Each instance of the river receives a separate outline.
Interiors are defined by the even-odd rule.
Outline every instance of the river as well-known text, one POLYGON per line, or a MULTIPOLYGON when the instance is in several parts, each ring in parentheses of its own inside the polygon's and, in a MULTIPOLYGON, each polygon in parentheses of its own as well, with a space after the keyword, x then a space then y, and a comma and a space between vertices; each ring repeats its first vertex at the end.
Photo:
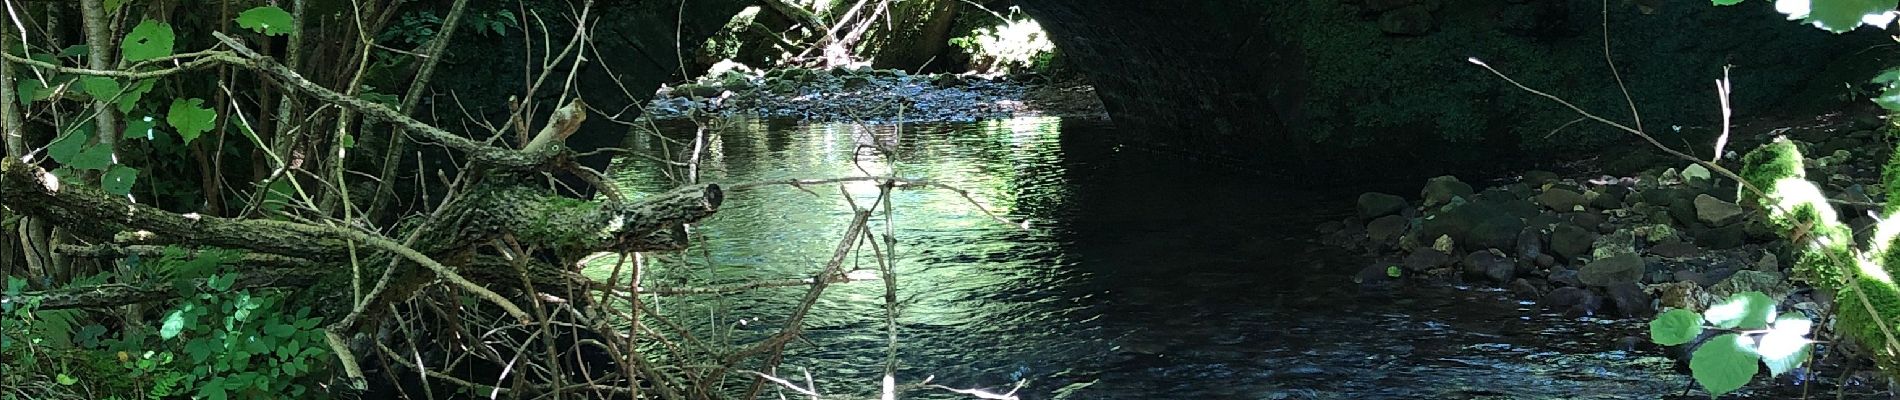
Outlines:
MULTIPOLYGON (((1179 162, 1117 146, 1113 127, 1102 121, 1022 118, 959 124, 905 125, 802 124, 755 120, 727 121, 705 131, 698 170, 703 182, 731 183, 888 174, 964 187, 976 201, 1013 221, 1029 220, 1028 229, 995 221, 955 192, 922 188, 902 189, 893 197, 899 298, 899 384, 935 377, 933 384, 1005 392, 1020 379, 1028 383, 1016 393, 1025 399, 1083 399, 1654 398, 1682 393, 1688 380, 1658 351, 1618 351, 1618 343, 1645 337, 1641 322, 1549 316, 1497 289, 1444 284, 1361 286, 1350 279, 1369 260, 1316 242, 1315 225, 1351 216, 1352 197, 1367 190, 1414 193, 1420 177, 1398 176, 1391 184, 1296 181, 1179 162), (896 157, 889 160, 859 149, 866 144, 896 145, 896 157)), ((722 211, 696 228, 700 242, 686 254, 658 255, 649 285, 696 285, 807 277, 822 268, 851 218, 850 202, 833 185, 779 186, 730 193, 722 211)), ((833 285, 806 321, 806 340, 792 342, 779 374, 801 380, 807 370, 824 393, 875 395, 882 374, 887 348, 882 283, 872 281, 833 285)), ((805 289, 781 288, 736 295, 661 299, 661 313, 698 327, 714 341, 746 342, 774 333, 805 289)), ((616 181, 634 195, 666 189, 683 176, 650 157, 627 157, 616 168, 616 181)), ((691 152, 695 129, 689 125, 662 128, 675 142, 643 135, 630 145, 651 156, 691 152)), ((878 191, 866 182, 842 186, 860 205, 869 205, 878 191)), ((922 390, 906 398, 972 398, 940 390, 922 390)), ((1750 397, 1776 398, 1783 388, 1743 390, 1750 397)), ((846 263, 875 264, 867 250, 846 263)), ((881 213, 871 229, 886 232, 881 213)))

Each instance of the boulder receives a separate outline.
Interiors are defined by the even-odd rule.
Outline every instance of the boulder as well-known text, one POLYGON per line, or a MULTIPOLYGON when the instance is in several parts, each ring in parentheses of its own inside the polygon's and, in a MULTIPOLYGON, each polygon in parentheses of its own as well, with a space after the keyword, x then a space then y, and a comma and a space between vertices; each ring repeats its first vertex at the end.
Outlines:
POLYGON ((1418 249, 1405 257, 1402 263, 1406 269, 1415 272, 1423 272, 1450 264, 1454 259, 1448 254, 1428 249, 1418 249))
POLYGON ((1486 219, 1468 232, 1464 243, 1471 249, 1515 249, 1521 233, 1525 228, 1524 221, 1508 216, 1498 216, 1486 219))
POLYGON ((1621 229, 1598 237, 1592 244, 1591 259, 1598 260, 1625 254, 1637 254, 1635 246, 1636 240, 1635 235, 1631 229, 1621 229))
POLYGON ((1526 262, 1534 261, 1535 258, 1543 254, 1543 241, 1542 232, 1534 227, 1525 227, 1518 234, 1515 244, 1514 255, 1520 260, 1526 262))
POLYGON ((1515 278, 1516 262, 1501 252, 1495 249, 1472 252, 1464 258, 1462 263, 1465 277, 1468 281, 1487 281, 1501 285, 1510 282, 1515 278))
POLYGON ((1396 215, 1387 215, 1373 220, 1367 225, 1366 230, 1369 240, 1376 244, 1383 245, 1390 245, 1403 235, 1410 222, 1407 218, 1396 215))
POLYGON ((1646 263, 1641 257, 1634 254, 1621 254, 1589 262, 1578 271, 1578 278, 1584 284, 1590 286, 1609 286, 1622 283, 1634 283, 1641 279, 1646 267, 1646 263))
POLYGON ((1399 214, 1409 205, 1403 197, 1383 193, 1369 192, 1358 196, 1357 207, 1358 216, 1363 220, 1370 220, 1384 216, 1399 214))
POLYGON ((1549 240, 1549 250, 1555 254, 1567 260, 1571 260, 1588 255, 1597 236, 1595 232, 1570 224, 1559 224, 1552 228, 1549 240))
POLYGON ((1605 288, 1605 294, 1611 305, 1615 308, 1625 317, 1636 318, 1645 317, 1654 313, 1651 296, 1638 284, 1631 282, 1612 284, 1605 288))
POLYGON ((1453 198, 1470 196, 1473 192, 1473 188, 1455 177, 1447 175, 1429 179, 1421 192, 1421 196, 1426 207, 1436 207, 1450 203, 1453 198))
POLYGON ((1743 215, 1743 210, 1740 206, 1733 203, 1721 200, 1706 194, 1701 194, 1694 198, 1693 204, 1697 220, 1709 226, 1723 226, 1732 224, 1740 220, 1743 215))
POLYGON ((1554 285, 1573 287, 1583 287, 1585 286, 1578 277, 1578 271, 1566 269, 1558 270, 1553 269, 1548 276, 1547 280, 1554 285))
POLYGON ((1698 245, 1704 248, 1716 250, 1729 249, 1739 247, 1745 243, 1747 235, 1744 226, 1740 224, 1731 224, 1731 225, 1713 228, 1707 228, 1696 233, 1695 240, 1698 245))
POLYGON ((1538 204, 1560 213, 1576 211, 1579 206, 1587 204, 1587 200, 1584 195, 1575 191, 1564 188, 1551 188, 1546 190, 1535 198, 1538 204))
POLYGON ((1532 283, 1528 280, 1523 278, 1518 278, 1511 282, 1510 288, 1515 298, 1519 300, 1534 301, 1538 300, 1542 296, 1536 285, 1532 283))
POLYGON ((1599 190, 1587 192, 1584 196, 1588 201, 1589 206, 1598 209, 1607 210, 1620 209, 1623 205, 1623 195, 1615 191, 1599 190))
POLYGON ((1539 170, 1525 171, 1522 177, 1522 182, 1527 184, 1532 187, 1541 187, 1546 184, 1559 180, 1560 176, 1554 172, 1539 170))
POLYGON ((1553 290, 1546 294, 1540 302, 1540 306, 1545 309, 1560 312, 1569 316, 1592 315, 1602 307, 1602 300, 1593 293, 1585 289, 1574 287, 1564 287, 1553 290))

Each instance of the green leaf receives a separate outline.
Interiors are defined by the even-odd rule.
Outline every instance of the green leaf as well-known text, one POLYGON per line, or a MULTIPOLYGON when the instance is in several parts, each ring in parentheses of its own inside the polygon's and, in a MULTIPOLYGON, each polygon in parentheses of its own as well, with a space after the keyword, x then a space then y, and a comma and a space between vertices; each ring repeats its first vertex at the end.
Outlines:
POLYGON ((48 156, 55 160, 64 164, 70 164, 86 149, 94 127, 92 120, 78 122, 74 127, 63 129, 64 133, 61 137, 48 146, 47 151, 48 156))
POLYGON ((105 9, 108 14, 113 13, 120 9, 123 5, 129 2, 135 0, 105 0, 104 3, 105 9))
POLYGON ((1785 315, 1777 320, 1770 331, 1761 338, 1758 352, 1769 369, 1771 377, 1778 376, 1804 363, 1811 357, 1813 341, 1806 337, 1812 328, 1812 322, 1804 317, 1795 315, 1785 315))
POLYGON ((1702 344, 1692 355, 1690 366, 1693 378, 1713 396, 1718 396, 1736 390, 1748 383, 1759 370, 1759 357, 1752 347, 1735 334, 1731 333, 1718 336, 1702 344))
POLYGON ((175 36, 172 26, 166 23, 146 19, 133 28, 122 43, 122 57, 129 62, 135 62, 170 56, 173 54, 175 36))
POLYGON ((138 169, 120 164, 115 164, 110 167, 102 177, 101 185, 103 190, 111 194, 123 196, 129 194, 132 188, 135 184, 139 175, 138 169))
POLYGON ((208 108, 203 107, 203 100, 196 98, 189 99, 173 99, 167 115, 167 123, 177 130, 183 142, 187 145, 203 133, 215 128, 216 112, 208 108))
POLYGON ((1397 266, 1387 266, 1386 273, 1389 277, 1393 278, 1397 278, 1401 276, 1402 270, 1397 266))
POLYGON ((1894 10, 1897 0, 1840 0, 1796 1, 1782 0, 1777 2, 1777 9, 1794 17, 1805 17, 1805 21, 1819 28, 1836 33, 1842 33, 1852 30, 1865 22, 1870 22, 1870 16, 1877 20, 1877 16, 1894 10), (1808 6, 1805 10, 1802 5, 1808 6))
POLYGON ((68 167, 79 170, 103 170, 113 164, 113 150, 110 146, 96 143, 86 145, 81 152, 72 158, 71 162, 66 164, 68 167))
POLYGON ((156 134, 155 125, 155 120, 152 116, 134 117, 129 116, 126 120, 126 126, 121 137, 128 139, 139 139, 152 140, 156 134))
POLYGON ((1900 87, 1890 88, 1882 92, 1879 96, 1875 97, 1871 100, 1884 109, 1891 111, 1900 111, 1900 87))
POLYGON ((143 96, 153 90, 156 81, 149 79, 145 79, 126 87, 123 94, 118 98, 117 103, 118 107, 121 112, 128 113, 132 111, 136 106, 143 96))
POLYGON ((1695 312, 1684 309, 1674 309, 1663 313, 1649 323, 1651 337, 1652 341, 1660 345, 1671 346, 1687 343, 1700 335, 1703 330, 1701 324, 1702 317, 1695 312))
POLYGON ((264 332, 271 336, 281 338, 287 338, 291 337, 295 334, 296 330, 295 326, 279 323, 272 323, 264 327, 264 332))
POLYGON ((120 95, 123 90, 121 86, 116 80, 106 77, 87 77, 81 80, 85 92, 95 100, 100 101, 111 100, 120 95))
POLYGON ((62 386, 70 386, 76 384, 78 379, 64 373, 59 373, 56 378, 57 383, 62 386))
POLYGON ((1884 71, 1869 82, 1880 84, 1892 84, 1900 80, 1900 68, 1891 68, 1884 71))
POLYGON ((242 12, 235 20, 242 27, 271 36, 285 35, 294 32, 293 15, 278 7, 274 6, 262 6, 242 12))
POLYGON ((162 339, 168 340, 178 336, 180 332, 184 329, 185 317, 183 310, 175 310, 167 315, 164 320, 159 333, 162 339))
POLYGON ((1766 295, 1758 291, 1751 291, 1733 295, 1722 304, 1711 307, 1704 312, 1704 316, 1711 325, 1725 329, 1759 329, 1767 326, 1768 321, 1773 318, 1775 302, 1766 295))
POLYGON ((1740 3, 1744 0, 1712 0, 1712 4, 1719 6, 1726 6, 1735 5, 1740 3))

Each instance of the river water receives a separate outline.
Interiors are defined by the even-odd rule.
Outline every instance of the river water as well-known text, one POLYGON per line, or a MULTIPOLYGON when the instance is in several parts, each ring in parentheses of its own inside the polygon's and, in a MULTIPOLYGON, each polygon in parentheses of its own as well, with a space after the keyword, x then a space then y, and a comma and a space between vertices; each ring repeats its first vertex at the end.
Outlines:
MULTIPOLYGON (((1029 229, 996 222, 955 192, 902 188, 893 197, 899 298, 899 384, 916 383, 931 375, 943 386, 1007 391, 1020 379, 1022 399, 1079 399, 1654 398, 1682 393, 1688 380, 1658 351, 1620 351, 1616 342, 1644 336, 1641 323, 1543 315, 1494 289, 1428 283, 1367 288, 1350 280, 1368 259, 1316 243, 1315 225, 1350 216, 1353 196, 1368 190, 1415 192, 1420 177, 1401 176, 1394 184, 1299 181, 1181 163, 1116 146, 1113 127, 1101 121, 1022 118, 961 124, 907 126, 728 121, 705 129, 697 168, 701 181, 725 183, 885 174, 936 181, 967 189, 974 200, 1013 221, 1029 220, 1029 229), (886 160, 859 145, 895 147, 896 157, 886 160)), ((866 183, 764 188, 730 192, 720 213, 696 227, 701 241, 685 255, 662 255, 650 274, 650 285, 694 285, 808 277, 824 266, 851 218, 849 195, 860 205, 870 205, 878 190, 866 183)), ((801 381, 807 371, 824 393, 875 395, 887 354, 882 282, 866 281, 831 286, 806 321, 807 339, 793 342, 778 373, 801 381)), ((707 338, 742 343, 773 333, 805 289, 781 288, 736 295, 666 298, 658 306, 672 319, 700 327, 707 338)), ((617 168, 616 181, 636 195, 667 189, 687 172, 653 158, 692 152, 693 126, 668 126, 664 139, 641 135, 630 146, 653 157, 628 157, 617 168)), ((973 398, 939 390, 919 390, 906 398, 973 398)), ((1778 398, 1790 392, 1784 387, 1744 391, 1760 398, 1778 398)), ((867 250, 846 265, 875 265, 867 250)))

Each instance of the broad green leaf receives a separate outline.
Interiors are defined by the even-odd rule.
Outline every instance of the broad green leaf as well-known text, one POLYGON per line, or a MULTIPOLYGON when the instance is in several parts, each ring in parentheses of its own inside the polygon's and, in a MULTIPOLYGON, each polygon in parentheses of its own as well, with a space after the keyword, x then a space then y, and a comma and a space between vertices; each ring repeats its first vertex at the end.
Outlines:
POLYGON ((1812 327, 1812 321, 1797 315, 1784 315, 1777 320, 1768 333, 1762 336, 1758 350, 1764 364, 1768 366, 1771 378, 1791 370, 1809 359, 1812 352, 1812 341, 1806 337, 1812 327))
POLYGON ((1759 358, 1752 347, 1735 334, 1731 333, 1718 336, 1704 343, 1692 353, 1690 365, 1694 379, 1714 397, 1736 390, 1748 383, 1759 370, 1759 358))
POLYGON ((1397 266, 1387 266, 1386 273, 1389 277, 1394 278, 1399 278, 1402 274, 1402 270, 1397 266))
POLYGON ((1891 84, 1900 81, 1900 68, 1891 68, 1884 71, 1871 80, 1872 83, 1885 84, 1891 84))
POLYGON ((1768 321, 1774 317, 1774 310, 1775 302, 1765 294, 1757 291, 1751 291, 1733 295, 1721 304, 1711 307, 1703 315, 1711 325, 1725 329, 1739 328, 1744 329, 1759 329, 1767 326, 1768 321))
POLYGON ((173 54, 175 36, 172 25, 147 19, 140 23, 127 35, 122 44, 122 57, 129 62, 135 62, 170 56, 173 54))
POLYGON ((56 380, 59 385, 66 386, 70 386, 75 384, 79 381, 77 380, 78 379, 64 373, 61 373, 56 375, 56 380))
POLYGON ((295 334, 296 330, 295 326, 279 323, 272 323, 264 327, 264 332, 271 336, 281 338, 288 338, 295 334))
POLYGON ((1726 6, 1735 5, 1740 3, 1744 0, 1712 0, 1712 4, 1719 6, 1726 6))
POLYGON ((235 20, 241 27, 251 29, 256 32, 272 36, 284 35, 294 32, 293 15, 278 7, 274 6, 263 6, 244 11, 235 20))
POLYGON ((203 133, 209 131, 215 126, 216 112, 203 106, 203 100, 196 98, 188 99, 173 99, 167 115, 167 123, 177 130, 183 142, 188 144, 203 133))
POLYGON ((114 100, 123 90, 119 82, 111 78, 105 77, 87 77, 81 80, 85 92, 97 101, 105 101, 114 100))
POLYGON ((144 95, 154 89, 155 81, 151 79, 145 79, 125 87, 124 93, 118 98, 117 103, 119 110, 123 113, 129 113, 135 108, 144 95))
POLYGON ((1695 312, 1684 309, 1673 309, 1659 315, 1649 323, 1651 337, 1652 341, 1660 345, 1671 346, 1687 343, 1700 335, 1703 329, 1701 325, 1702 317, 1695 312))
POLYGON ((1793 18, 1801 18, 1819 28, 1836 33, 1847 32, 1865 23, 1879 27, 1883 27, 1892 20, 1892 16, 1886 15, 1896 7, 1896 0, 1779 0, 1776 5, 1777 10, 1789 15, 1793 18))
POLYGON ((157 132, 154 128, 156 120, 150 116, 135 117, 129 116, 126 120, 126 126, 121 137, 128 139, 139 139, 152 140, 157 132))
POLYGON ((130 193, 132 188, 136 182, 140 170, 120 164, 115 164, 110 167, 102 177, 101 186, 103 190, 111 194, 118 195, 125 195, 130 193))
POLYGON ((83 150, 72 159, 66 166, 72 168, 80 170, 103 170, 113 164, 113 150, 111 146, 97 143, 86 145, 83 150))
POLYGON ((63 129, 63 135, 47 147, 47 155, 55 160, 64 164, 70 164, 87 146, 94 127, 92 120, 77 121, 74 127, 63 129))
POLYGON ((179 335, 183 330, 185 323, 185 316, 183 310, 175 310, 165 317, 159 332, 162 339, 169 340, 179 335))
POLYGON ((1871 100, 1884 109, 1891 111, 1900 111, 1900 87, 1886 89, 1878 96, 1871 100))
POLYGON ((267 188, 264 196, 264 200, 260 207, 269 211, 277 211, 282 209, 289 201, 295 190, 287 177, 281 177, 273 180, 267 188))

